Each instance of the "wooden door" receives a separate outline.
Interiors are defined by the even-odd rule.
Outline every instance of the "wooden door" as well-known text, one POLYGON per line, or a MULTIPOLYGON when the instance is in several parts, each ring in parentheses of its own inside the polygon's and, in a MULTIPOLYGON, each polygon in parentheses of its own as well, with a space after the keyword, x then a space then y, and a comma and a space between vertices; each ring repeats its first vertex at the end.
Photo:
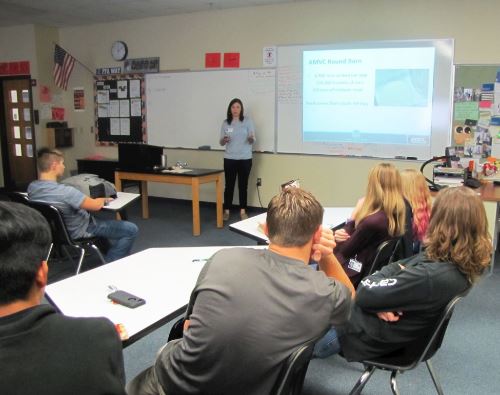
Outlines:
POLYGON ((7 156, 7 164, 4 159, 4 176, 6 186, 11 189, 15 189, 24 190, 30 182, 37 178, 36 165, 36 155, 35 138, 33 116, 33 107, 31 97, 30 79, 6 79, 2 81, 3 89, 4 117, 4 122, 3 129, 6 137, 2 139, 6 144, 3 154, 7 156))

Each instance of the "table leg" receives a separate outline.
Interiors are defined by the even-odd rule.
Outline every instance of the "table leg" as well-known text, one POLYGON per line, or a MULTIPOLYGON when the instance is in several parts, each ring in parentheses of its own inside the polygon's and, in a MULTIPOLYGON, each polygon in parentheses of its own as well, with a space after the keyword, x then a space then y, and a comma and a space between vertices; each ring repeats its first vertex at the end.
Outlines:
POLYGON ((147 181, 141 181, 141 193, 142 205, 143 219, 148 219, 149 217, 148 195, 147 182, 147 181))
POLYGON ((193 177, 191 182, 192 184, 192 205, 193 227, 193 236, 199 236, 201 232, 200 226, 200 222, 199 199, 199 180, 197 177, 193 177))
POLYGON ((223 191, 222 174, 219 174, 216 180, 216 218, 217 228, 223 228, 223 191))
POLYGON ((121 192, 122 190, 122 182, 120 177, 115 171, 115 188, 118 193, 118 191, 121 192))
MULTIPOLYGON (((117 192, 121 192, 122 190, 122 185, 121 178, 115 173, 115 188, 117 192)), ((115 216, 117 220, 121 220, 122 219, 120 213, 121 212, 117 212, 115 216)))

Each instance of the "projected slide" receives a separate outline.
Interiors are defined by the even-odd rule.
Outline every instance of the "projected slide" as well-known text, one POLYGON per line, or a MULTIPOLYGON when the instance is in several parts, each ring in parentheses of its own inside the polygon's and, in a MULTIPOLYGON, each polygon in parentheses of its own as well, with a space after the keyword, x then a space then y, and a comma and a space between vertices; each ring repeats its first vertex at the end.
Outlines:
POLYGON ((318 142, 376 144, 393 144, 430 146, 431 135, 433 87, 435 60, 435 47, 412 47, 410 48, 391 48, 312 50, 303 52, 302 118, 303 122, 302 134, 304 142, 318 142))

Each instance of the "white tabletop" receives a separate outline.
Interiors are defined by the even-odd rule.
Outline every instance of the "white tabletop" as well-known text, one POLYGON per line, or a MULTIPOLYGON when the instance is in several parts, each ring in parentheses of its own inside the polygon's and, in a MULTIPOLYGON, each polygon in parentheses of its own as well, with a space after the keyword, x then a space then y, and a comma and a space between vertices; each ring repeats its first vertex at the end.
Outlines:
POLYGON ((151 248, 58 282, 46 286, 46 296, 64 315, 79 317, 106 317, 116 324, 120 323, 124 325, 130 338, 166 318, 173 319, 185 309, 201 269, 207 259, 220 249, 229 247, 188 247, 184 248, 151 248), (133 309, 112 303, 106 296, 112 292, 108 287, 110 285, 145 299, 146 304, 133 309))
POLYGON ((107 204, 101 209, 113 211, 118 211, 124 208, 132 202, 140 197, 141 195, 137 193, 119 192, 117 192, 117 198, 114 199, 107 204))
MULTIPOLYGON (((263 213, 229 225, 230 229, 260 242, 268 242, 268 238, 263 232, 261 225, 265 223, 267 214, 263 213)), ((345 222, 350 216, 354 208, 352 207, 324 207, 323 225, 332 228, 345 222)))

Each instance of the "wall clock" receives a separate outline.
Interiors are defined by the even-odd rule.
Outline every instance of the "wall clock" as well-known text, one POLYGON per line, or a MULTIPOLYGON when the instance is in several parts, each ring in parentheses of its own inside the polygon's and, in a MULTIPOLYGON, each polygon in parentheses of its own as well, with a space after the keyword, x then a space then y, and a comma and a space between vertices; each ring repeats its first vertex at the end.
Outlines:
POLYGON ((111 53, 114 60, 119 61, 125 60, 128 54, 128 48, 126 43, 122 41, 115 41, 112 45, 111 49, 111 53))

